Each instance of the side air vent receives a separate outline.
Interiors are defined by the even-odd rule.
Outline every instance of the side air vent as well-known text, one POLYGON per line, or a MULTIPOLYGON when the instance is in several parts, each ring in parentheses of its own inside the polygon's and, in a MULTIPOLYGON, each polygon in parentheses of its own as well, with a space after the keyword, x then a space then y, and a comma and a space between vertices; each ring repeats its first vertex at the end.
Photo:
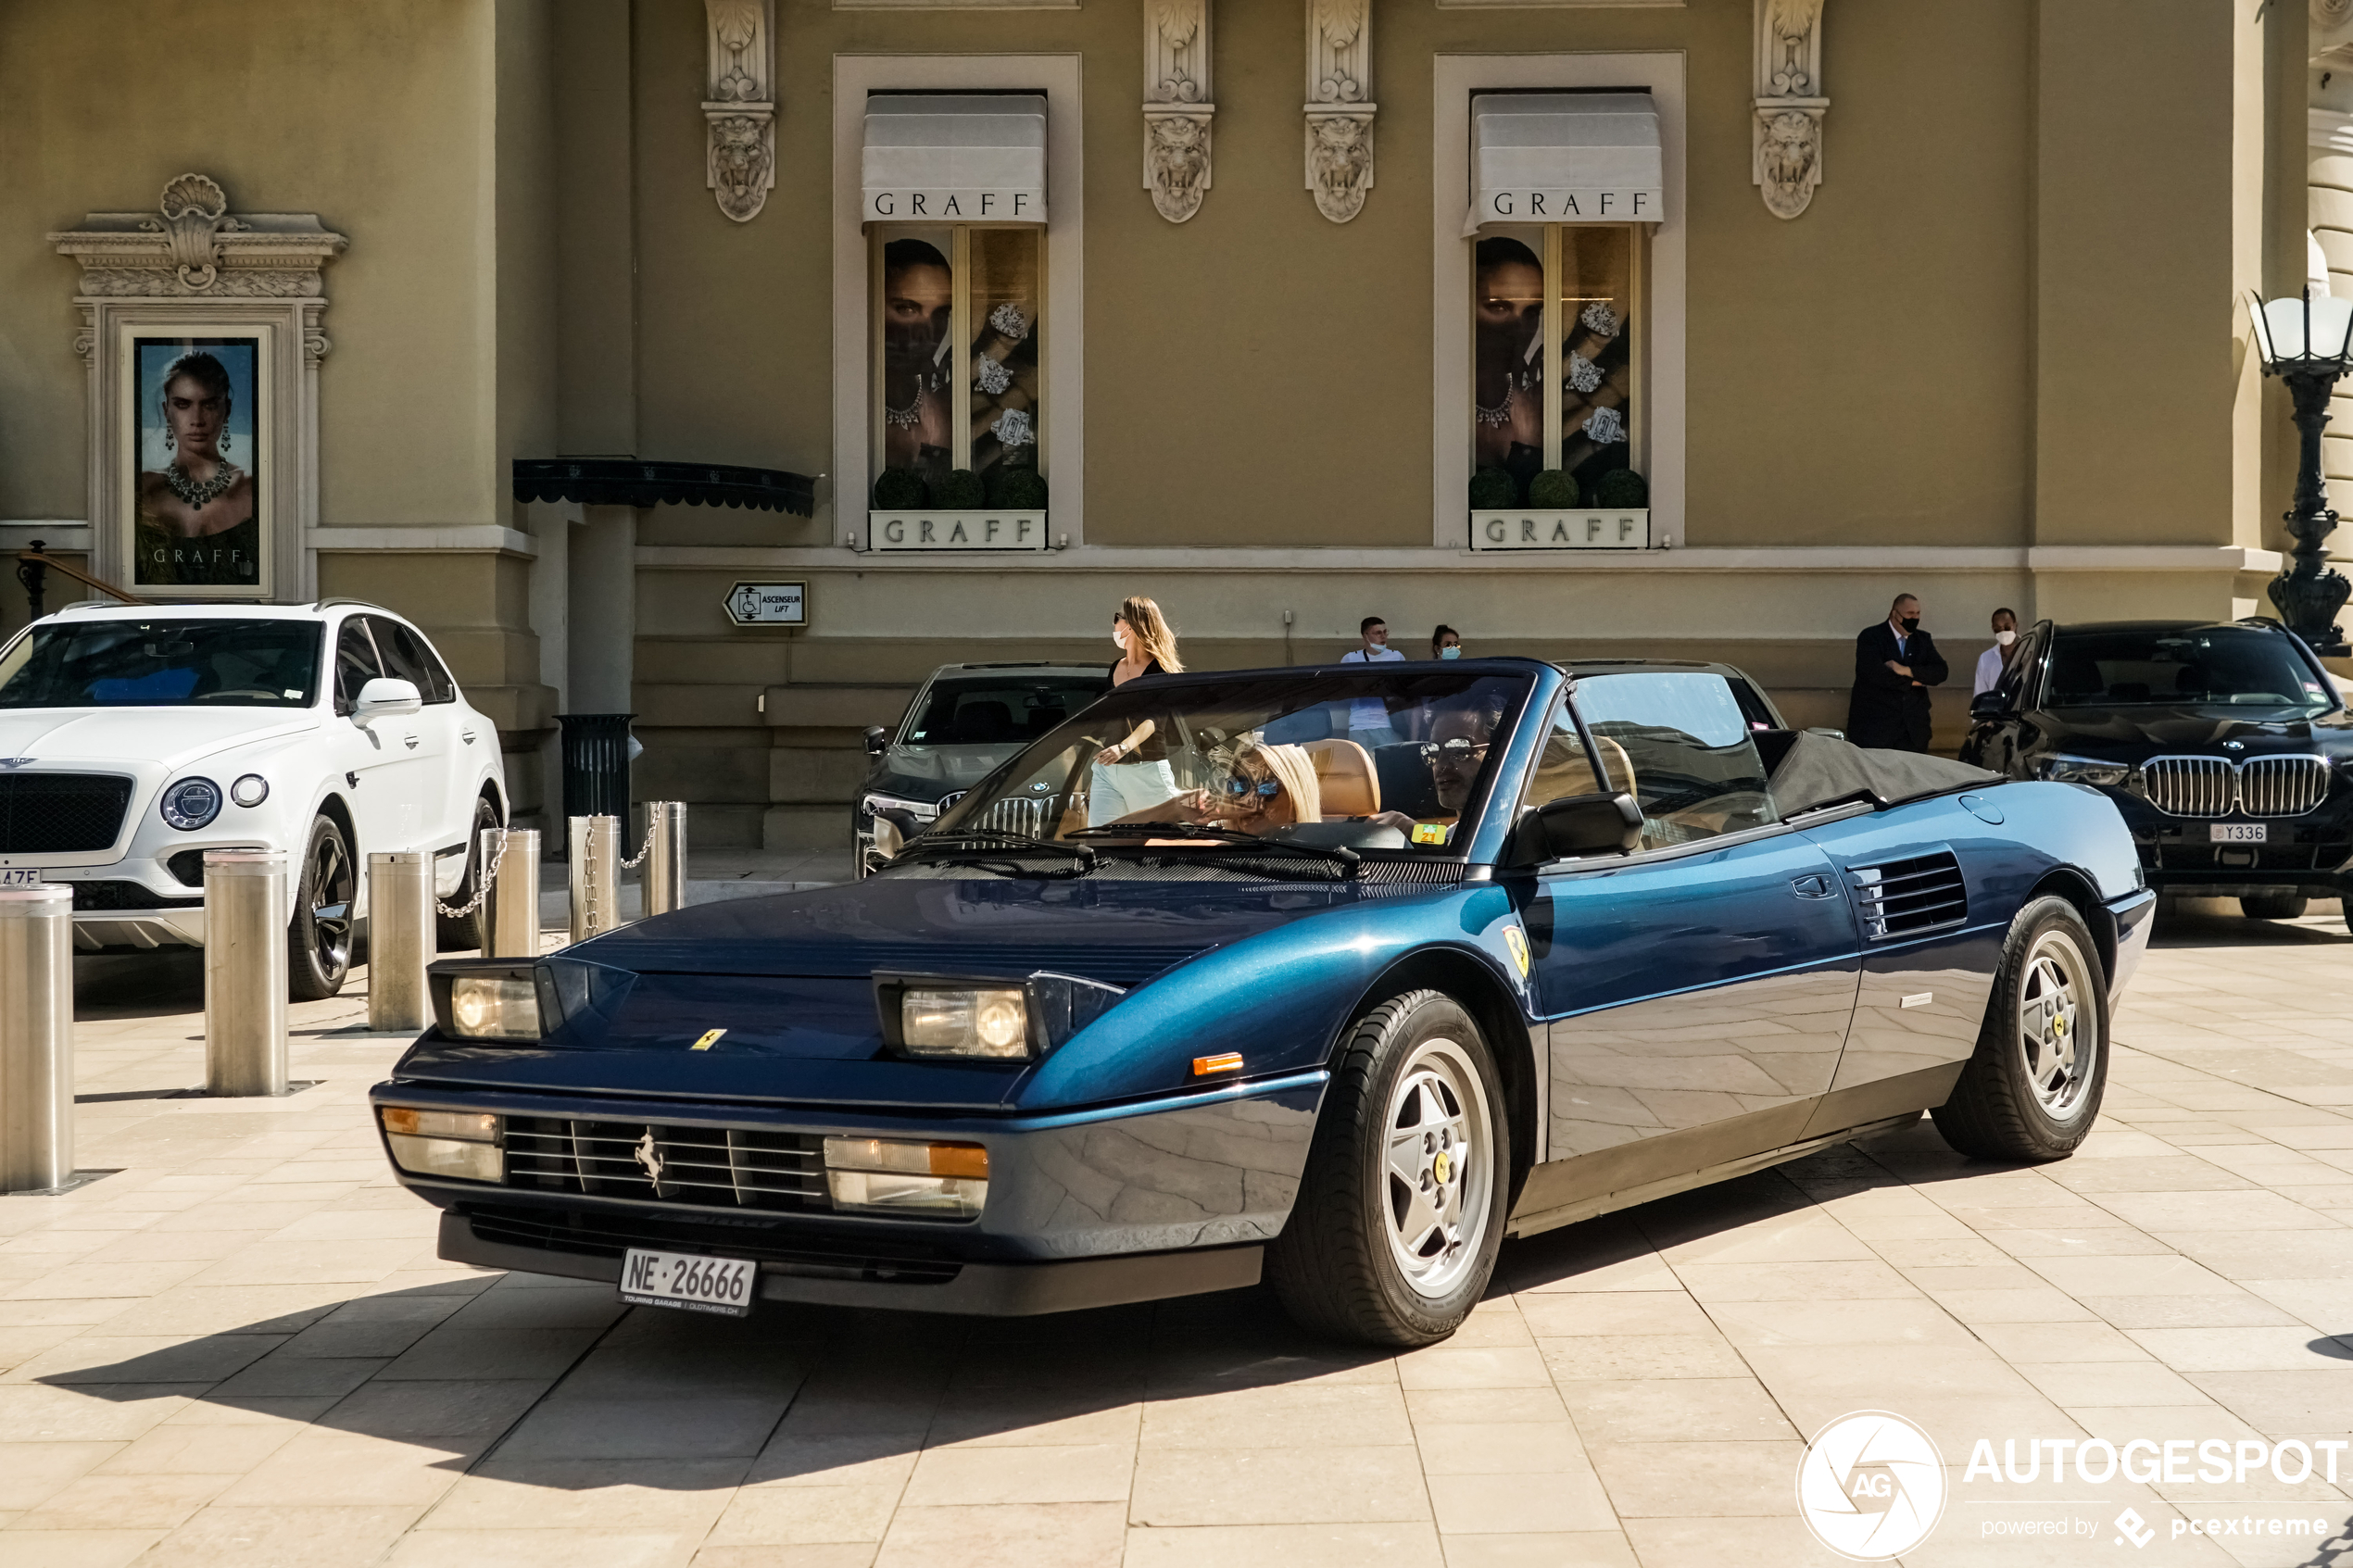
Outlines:
POLYGON ((1962 924, 1967 915, 1965 886, 1957 859, 1950 851, 1941 852, 1848 872, 1856 896, 1865 935, 1870 941, 1910 936, 1962 924))

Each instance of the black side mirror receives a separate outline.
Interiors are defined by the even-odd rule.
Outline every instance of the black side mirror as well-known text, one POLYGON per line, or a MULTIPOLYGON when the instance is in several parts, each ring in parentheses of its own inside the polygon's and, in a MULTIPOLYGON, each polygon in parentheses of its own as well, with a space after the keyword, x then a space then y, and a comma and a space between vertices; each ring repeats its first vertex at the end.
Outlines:
POLYGON ((1516 859, 1523 862, 1539 862, 1607 853, 1628 854, 1641 848, 1643 822, 1642 808, 1630 795, 1617 793, 1569 797, 1545 804, 1524 817, 1515 833, 1516 859))
POLYGON ((1979 694, 1972 698, 1969 707, 1969 715, 1974 719, 2002 718, 2012 711, 2002 693, 1996 689, 1979 694))
POLYGON ((866 753, 871 756, 878 756, 885 752, 889 743, 889 730, 881 726, 868 726, 863 733, 866 753))

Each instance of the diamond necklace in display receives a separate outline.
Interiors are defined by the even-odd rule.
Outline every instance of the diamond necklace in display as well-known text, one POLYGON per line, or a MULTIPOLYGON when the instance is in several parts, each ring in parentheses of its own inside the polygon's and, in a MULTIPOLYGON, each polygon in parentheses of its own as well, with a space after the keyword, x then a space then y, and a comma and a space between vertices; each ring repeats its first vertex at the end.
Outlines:
POLYGON ((168 485, 178 497, 192 508, 200 508, 225 494, 244 475, 235 466, 223 462, 219 464, 212 479, 200 483, 194 481, 177 461, 166 468, 164 475, 168 485))

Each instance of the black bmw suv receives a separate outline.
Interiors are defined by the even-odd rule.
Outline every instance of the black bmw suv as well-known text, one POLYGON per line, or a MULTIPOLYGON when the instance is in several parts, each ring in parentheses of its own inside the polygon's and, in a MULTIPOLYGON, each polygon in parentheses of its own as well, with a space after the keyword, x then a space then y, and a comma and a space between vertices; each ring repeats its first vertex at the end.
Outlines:
POLYGON ((2036 626, 2026 635, 1995 690, 1976 696, 1960 759, 2016 778, 2070 781, 2097 788, 2113 798, 2132 831, 2151 885, 2165 896, 2236 897, 2250 918, 2288 919, 2301 915, 2309 897, 2353 896, 2353 719, 2330 675, 2301 640, 2268 618, 2228 622, 2141 621, 2036 626))

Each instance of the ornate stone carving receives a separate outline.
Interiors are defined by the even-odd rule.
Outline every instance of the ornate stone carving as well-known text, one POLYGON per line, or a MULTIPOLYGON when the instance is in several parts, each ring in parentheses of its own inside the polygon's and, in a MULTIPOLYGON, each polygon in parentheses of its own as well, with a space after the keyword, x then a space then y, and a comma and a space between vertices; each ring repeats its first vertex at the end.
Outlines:
POLYGON ((1334 222, 1348 222, 1361 211, 1365 195, 1374 183, 1373 130, 1378 108, 1371 96, 1371 19, 1369 0, 1306 0, 1306 31, 1305 182, 1324 217, 1334 222))
POLYGON ((1753 178, 1769 212, 1787 220, 1803 214, 1822 177, 1823 120, 1829 102, 1823 93, 1820 69, 1821 16, 1824 0, 1754 0, 1755 30, 1755 82, 1753 178))
POLYGON ((1184 222, 1196 213, 1212 182, 1213 66, 1211 0, 1148 0, 1144 7, 1144 120, 1143 181, 1160 215, 1171 222, 1184 222))
POLYGON ((773 37, 773 0, 706 0, 709 36, 706 95, 702 106, 708 126, 707 182, 724 214, 736 222, 748 221, 759 213, 774 183, 774 103, 773 37))
POLYGON ((90 213, 80 229, 46 236, 58 253, 77 260, 82 269, 80 295, 114 298, 312 298, 322 295, 321 267, 347 245, 345 236, 325 231, 312 214, 249 214, 241 219, 229 216, 229 198, 215 180, 191 172, 168 183, 154 213, 90 213))

